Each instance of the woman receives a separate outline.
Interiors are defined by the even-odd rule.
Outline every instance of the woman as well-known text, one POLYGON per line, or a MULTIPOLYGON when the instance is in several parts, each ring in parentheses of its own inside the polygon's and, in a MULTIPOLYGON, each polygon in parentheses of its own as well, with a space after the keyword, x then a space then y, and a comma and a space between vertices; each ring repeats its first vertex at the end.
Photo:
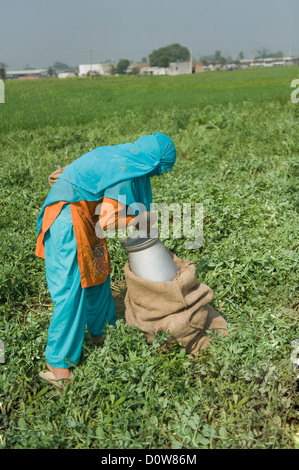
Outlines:
POLYGON ((176 156, 175 147, 170 137, 157 132, 152 135, 141 137, 133 143, 99 147, 85 154, 66 167, 53 186, 41 209, 37 222, 37 234, 36 255, 45 259, 47 284, 54 304, 54 308, 48 333, 48 340, 46 349, 47 371, 39 374, 42 379, 55 384, 60 380, 69 380, 72 376, 69 368, 79 363, 86 326, 96 344, 102 343, 105 325, 115 325, 116 317, 115 306, 110 287, 111 266, 105 239, 96 228, 99 221, 101 230, 127 226, 149 220, 152 197, 150 178, 172 169, 176 156), (134 215, 125 212, 128 207, 137 209, 134 215))

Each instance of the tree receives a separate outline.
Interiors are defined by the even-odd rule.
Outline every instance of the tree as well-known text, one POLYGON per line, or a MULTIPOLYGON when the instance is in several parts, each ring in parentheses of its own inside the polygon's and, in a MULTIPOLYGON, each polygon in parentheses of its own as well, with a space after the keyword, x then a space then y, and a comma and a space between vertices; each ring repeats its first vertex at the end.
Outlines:
POLYGON ((259 58, 266 58, 270 57, 270 50, 267 48, 263 47, 263 48, 257 50, 257 56, 255 57, 256 59, 259 58))
POLYGON ((243 51, 240 51, 238 57, 239 60, 243 60, 244 59, 244 55, 243 51))
POLYGON ((217 61, 220 60, 221 56, 221 52, 220 50, 216 50, 214 56, 216 61, 217 59, 217 61))
POLYGON ((55 71, 53 67, 49 67, 47 71, 47 74, 52 77, 53 76, 55 75, 55 71))
POLYGON ((158 63, 157 62, 158 67, 165 68, 169 67, 170 60, 168 56, 164 55, 159 58, 158 63))
POLYGON ((204 56, 203 56, 201 60, 204 65, 207 65, 211 63, 215 63, 215 56, 213 55, 206 55, 204 56))
POLYGON ((125 74, 128 67, 130 63, 130 61, 126 59, 120 59, 119 62, 118 62, 115 70, 117 74, 125 74))
POLYGON ((57 61, 53 64, 53 68, 56 69, 66 69, 70 68, 67 64, 57 61))
POLYGON ((115 65, 111 65, 110 68, 110 73, 111 75, 115 75, 117 73, 116 70, 116 66, 115 65))
POLYGON ((220 65, 222 66, 226 64, 227 63, 227 59, 221 56, 220 55, 218 62, 219 60, 220 65))
POLYGON ((264 47, 262 48, 257 50, 257 55, 255 58, 255 59, 268 58, 279 58, 284 56, 284 54, 282 51, 272 52, 268 49, 264 47))
POLYGON ((277 58, 279 58, 284 57, 284 53, 282 51, 279 51, 272 53, 272 57, 277 58))
POLYGON ((214 56, 214 62, 218 63, 219 64, 222 66, 226 64, 227 63, 227 59, 223 57, 220 50, 216 50, 214 56))
POLYGON ((182 61, 186 61, 190 59, 190 54, 189 49, 177 43, 171 45, 163 47, 153 51, 149 56, 150 66, 166 66, 160 64, 164 64, 168 63, 167 67, 170 62, 182 61))
POLYGON ((139 68, 136 66, 137 67, 133 67, 128 73, 130 75, 138 75, 140 72, 139 68))

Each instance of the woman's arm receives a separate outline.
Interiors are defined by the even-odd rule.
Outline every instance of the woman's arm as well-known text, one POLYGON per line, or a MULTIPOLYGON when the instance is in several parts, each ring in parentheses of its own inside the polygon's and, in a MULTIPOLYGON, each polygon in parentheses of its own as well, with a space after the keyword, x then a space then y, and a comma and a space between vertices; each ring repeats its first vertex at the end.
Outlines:
POLYGON ((139 230, 145 230, 149 231, 150 227, 155 223, 157 216, 149 211, 140 212, 137 216, 128 216, 126 213, 126 205, 118 201, 108 197, 104 197, 103 201, 101 204, 101 209, 99 218, 99 222, 102 230, 124 229, 128 226, 135 226, 139 230))
POLYGON ((126 216, 126 206, 118 201, 107 197, 104 197, 101 205, 101 209, 100 213, 99 220, 102 230, 124 228, 136 217, 133 216, 126 216))

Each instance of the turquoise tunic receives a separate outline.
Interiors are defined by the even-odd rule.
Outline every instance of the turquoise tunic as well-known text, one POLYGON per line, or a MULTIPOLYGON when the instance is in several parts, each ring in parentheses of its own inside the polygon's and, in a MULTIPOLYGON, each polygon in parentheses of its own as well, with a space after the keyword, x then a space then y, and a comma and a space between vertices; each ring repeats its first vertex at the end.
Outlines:
MULTIPOLYGON (((77 258, 77 246, 73 226, 70 205, 66 204, 50 228, 45 235, 45 258, 47 283, 54 307, 48 334, 46 353, 47 362, 53 367, 66 368, 79 363, 86 326, 89 332, 94 336, 102 336, 105 332, 105 325, 115 325, 116 319, 115 306, 110 287, 110 277, 102 284, 86 288, 81 288, 80 273, 77 258)), ((122 202, 129 206, 136 204, 137 211, 141 203, 149 211, 152 198, 150 177, 161 174, 166 170, 170 171, 175 161, 176 155, 174 144, 170 138, 160 133, 156 133, 151 136, 140 137, 136 142, 107 147, 99 147, 77 159, 67 167, 52 188, 41 209, 37 223, 37 236, 41 228, 44 210, 47 205, 58 201, 75 202, 82 200, 89 201, 99 201, 105 196, 122 202)))

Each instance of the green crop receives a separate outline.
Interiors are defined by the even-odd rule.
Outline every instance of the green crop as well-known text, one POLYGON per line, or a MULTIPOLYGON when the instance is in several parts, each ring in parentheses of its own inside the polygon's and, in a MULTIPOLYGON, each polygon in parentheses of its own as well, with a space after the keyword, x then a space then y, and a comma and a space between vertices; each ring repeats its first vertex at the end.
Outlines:
MULTIPOLYGON (((290 102, 290 82, 298 76, 298 67, 212 73, 174 77, 105 77, 93 80, 68 80, 14 81, 6 83, 6 103, 0 106, 0 211, 0 240, 1 252, 0 275, 0 340, 4 341, 5 361, 0 367, 0 445, 4 448, 192 449, 203 448, 298 448, 298 403, 296 384, 297 373, 290 358, 294 348, 293 341, 299 339, 298 316, 298 127, 299 105, 290 102), (58 165, 63 166, 92 148, 133 140, 156 131, 165 132, 175 141, 178 158, 172 172, 152 180, 154 203, 203 203, 203 246, 196 250, 185 250, 185 240, 173 237, 163 240, 166 246, 180 257, 194 260, 199 281, 209 285, 214 291, 213 306, 225 316, 231 336, 222 339, 211 333, 211 347, 195 359, 186 355, 180 345, 166 346, 167 332, 158 334, 153 344, 149 345, 139 330, 127 326, 123 314, 119 315, 116 328, 109 328, 104 346, 96 350, 86 333, 81 362, 74 370, 75 380, 63 393, 39 381, 36 374, 45 367, 44 352, 53 305, 46 286, 44 262, 34 256, 37 216, 49 189, 47 177, 58 165)), ((125 294, 123 267, 128 258, 118 239, 108 239, 112 264, 112 286, 120 286, 121 299, 125 294)))

